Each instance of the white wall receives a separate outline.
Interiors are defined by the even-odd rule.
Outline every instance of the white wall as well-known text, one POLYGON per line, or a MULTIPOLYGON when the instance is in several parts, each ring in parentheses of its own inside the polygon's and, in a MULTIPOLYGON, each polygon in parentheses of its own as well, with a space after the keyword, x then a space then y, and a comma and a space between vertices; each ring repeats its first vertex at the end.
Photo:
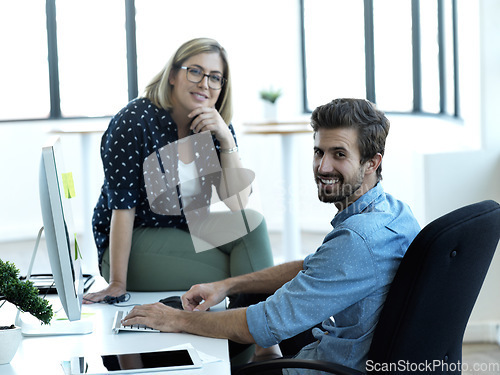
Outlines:
MULTIPOLYGON (((500 70, 500 52, 495 38, 500 34, 500 3, 495 0, 481 0, 480 44, 476 42, 477 31, 473 28, 468 32, 470 44, 459 46, 478 58, 461 61, 463 74, 464 122, 460 124, 426 116, 415 117, 389 115, 392 124, 384 160, 384 186, 387 191, 410 204, 420 223, 424 225, 434 218, 465 204, 485 199, 500 201, 500 128, 496 110, 500 101, 500 70)), ((287 0, 271 2, 275 6, 270 13, 260 14, 259 24, 272 25, 277 13, 281 13, 278 24, 273 29, 256 27, 254 16, 241 20, 241 28, 251 30, 240 43, 221 41, 230 53, 234 80, 235 111, 234 124, 239 137, 242 158, 246 166, 257 173, 256 192, 271 230, 281 230, 284 185, 282 176, 280 140, 278 136, 249 136, 242 133, 244 122, 262 119, 263 106, 257 94, 266 82, 283 89, 284 95, 278 102, 279 119, 296 119, 301 116, 301 81, 298 7, 287 0)), ((108 119, 94 120, 0 123, 0 174, 1 178, 0 241, 34 238, 41 224, 37 188, 40 147, 48 136, 47 131, 55 127, 88 124, 106 126, 108 119)), ((311 171, 312 155, 312 138, 308 135, 300 135, 296 137, 297 169, 300 176, 300 218, 302 229, 325 233, 331 229, 329 223, 335 213, 335 207, 320 203, 317 199, 311 171)), ((75 222, 80 231, 84 231, 83 218, 88 216, 98 195, 102 176, 98 153, 99 136, 92 136, 88 162, 92 167, 92 176, 81 176, 81 143, 77 135, 65 135, 63 139, 67 166, 74 171, 77 193, 74 208, 75 222), (83 207, 83 189, 87 189, 92 198, 89 206, 83 207)), ((500 257, 497 253, 471 319, 471 326, 477 328, 468 335, 472 339, 491 339, 500 320, 500 257)), ((87 247, 87 251, 94 256, 94 249, 87 247)), ((84 243, 92 243, 89 237, 84 243)))
MULTIPOLYGON (((42 121, 30 121, 7 124, 0 124, 0 148, 1 156, 0 173, 2 180, 0 187, 1 195, 0 226, 0 241, 6 241, 30 239, 35 237, 41 225, 41 217, 38 192, 38 175, 42 146, 52 137, 57 136, 48 132, 66 122, 42 121)), ((83 224, 82 219, 82 201, 84 188, 89 179, 81 176, 82 155, 81 140, 77 135, 63 136, 63 145, 65 169, 74 173, 76 188, 76 196, 73 202, 72 200, 76 226, 81 228, 83 224)), ((97 201, 98 187, 95 180, 101 180, 101 167, 98 163, 99 153, 99 136, 93 136, 91 142, 92 146, 88 153, 92 156, 92 162, 96 175, 90 177, 93 184, 93 195, 97 201)), ((94 127, 96 123, 101 123, 104 128, 109 120, 100 119, 96 120, 80 120, 72 122, 72 124, 87 124, 94 127)))
MULTIPOLYGON (((500 103, 500 50, 498 42, 500 27, 498 20, 500 13, 500 2, 493 0, 482 0, 480 4, 481 33, 479 46, 480 66, 479 74, 480 91, 478 97, 480 101, 480 116, 476 122, 481 125, 482 148, 476 151, 458 152, 440 155, 427 155, 424 162, 425 174, 425 190, 427 218, 432 219, 456 207, 485 199, 493 199, 500 203, 500 121, 498 115, 498 103, 500 103)), ((498 247, 482 290, 472 314, 466 336, 469 340, 495 340, 500 343, 500 253, 498 247)))

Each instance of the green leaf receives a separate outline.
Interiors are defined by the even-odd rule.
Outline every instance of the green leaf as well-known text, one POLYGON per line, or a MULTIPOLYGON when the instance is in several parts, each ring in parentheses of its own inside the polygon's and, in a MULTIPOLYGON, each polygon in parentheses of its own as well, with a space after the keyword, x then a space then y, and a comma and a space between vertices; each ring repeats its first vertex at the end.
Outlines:
POLYGON ((12 262, 4 262, 1 258, 0 261, 0 295, 4 299, 18 307, 21 311, 30 313, 45 324, 49 324, 53 316, 53 312, 52 307, 47 300, 39 296, 39 291, 33 284, 31 281, 21 281, 19 278, 19 271, 12 262))

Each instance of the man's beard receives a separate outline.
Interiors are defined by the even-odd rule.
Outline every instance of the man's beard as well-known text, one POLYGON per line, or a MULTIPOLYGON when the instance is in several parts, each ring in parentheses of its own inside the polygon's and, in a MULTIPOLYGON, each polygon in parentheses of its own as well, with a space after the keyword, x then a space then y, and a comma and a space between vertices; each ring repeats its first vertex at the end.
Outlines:
POLYGON ((328 176, 322 175, 317 175, 315 177, 318 189, 318 197, 320 201, 327 203, 331 203, 344 202, 348 203, 352 200, 350 199, 360 188, 364 179, 364 172, 361 167, 358 174, 352 179, 348 181, 345 181, 343 175, 332 175, 328 176), (338 182, 333 184, 332 186, 326 186, 322 189, 319 184, 319 179, 327 180, 332 179, 338 179, 338 182))

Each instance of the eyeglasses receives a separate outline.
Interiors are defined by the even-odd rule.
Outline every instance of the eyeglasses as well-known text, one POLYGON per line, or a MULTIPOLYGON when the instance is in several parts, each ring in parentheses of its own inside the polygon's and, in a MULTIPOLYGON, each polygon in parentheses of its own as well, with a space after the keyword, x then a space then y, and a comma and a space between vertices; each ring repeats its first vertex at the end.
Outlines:
POLYGON ((227 80, 221 74, 217 73, 205 74, 202 68, 196 67, 189 67, 183 66, 179 68, 186 70, 186 74, 188 81, 194 83, 198 83, 202 81, 206 75, 208 78, 208 87, 211 89, 217 90, 221 89, 224 84, 227 80))

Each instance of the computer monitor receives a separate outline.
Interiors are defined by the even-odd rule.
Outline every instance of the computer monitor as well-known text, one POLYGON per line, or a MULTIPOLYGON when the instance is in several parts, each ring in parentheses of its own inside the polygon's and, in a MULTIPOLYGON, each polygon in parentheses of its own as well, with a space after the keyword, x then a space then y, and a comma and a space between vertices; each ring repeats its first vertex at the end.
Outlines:
POLYGON ((76 234, 74 229, 71 203, 71 199, 74 195, 74 188, 72 174, 64 169, 61 140, 57 136, 49 140, 43 147, 39 175, 39 186, 40 202, 47 249, 52 273, 59 297, 69 321, 80 320, 81 314, 84 281, 81 266, 81 254, 79 250, 76 234))
POLYGON ((92 320, 81 320, 84 282, 81 265, 82 258, 73 224, 71 200, 75 195, 72 174, 65 169, 63 163, 62 146, 59 137, 53 137, 43 146, 42 151, 39 174, 39 187, 40 201, 46 244, 52 274, 61 304, 67 317, 55 317, 49 325, 41 325, 22 320, 21 325, 23 334, 31 335, 82 334, 91 332, 93 328, 92 320))

